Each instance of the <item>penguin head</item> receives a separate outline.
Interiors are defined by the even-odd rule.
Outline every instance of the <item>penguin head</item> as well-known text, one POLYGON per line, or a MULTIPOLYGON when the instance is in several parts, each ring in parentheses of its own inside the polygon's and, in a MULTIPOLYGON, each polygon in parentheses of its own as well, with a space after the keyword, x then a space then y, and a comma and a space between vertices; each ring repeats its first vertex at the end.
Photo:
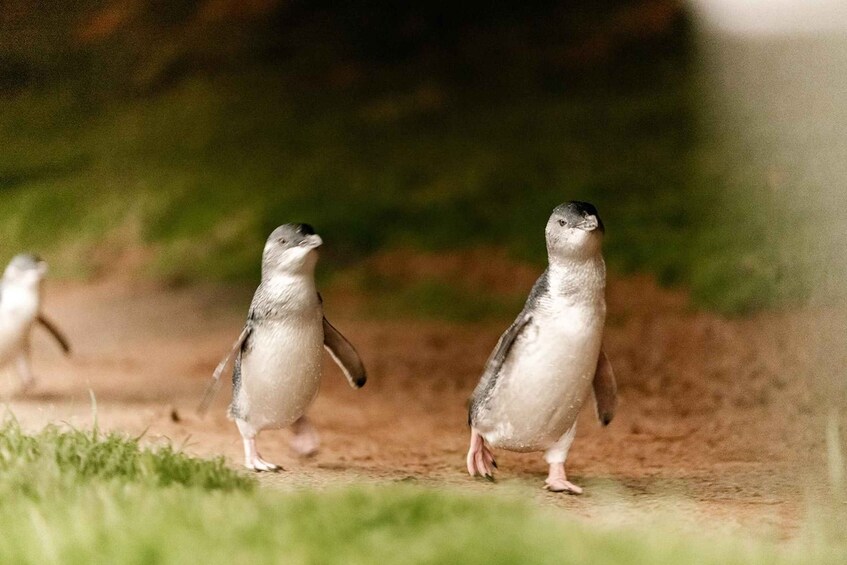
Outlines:
POLYGON ((264 248, 262 265, 263 277, 275 274, 290 274, 309 273, 313 272, 317 259, 317 248, 322 245, 322 239, 317 235, 309 224, 300 224, 292 223, 280 226, 273 231, 268 238, 264 248))
POLYGON ((3 276, 4 283, 13 284, 29 287, 35 287, 41 283, 48 270, 47 263, 34 254, 23 253, 15 256, 6 267, 3 276))
POLYGON ((573 259, 590 257, 600 252, 604 231, 604 226, 596 208, 590 203, 575 201, 570 201, 556 207, 549 219, 546 228, 546 237, 549 259, 573 259))

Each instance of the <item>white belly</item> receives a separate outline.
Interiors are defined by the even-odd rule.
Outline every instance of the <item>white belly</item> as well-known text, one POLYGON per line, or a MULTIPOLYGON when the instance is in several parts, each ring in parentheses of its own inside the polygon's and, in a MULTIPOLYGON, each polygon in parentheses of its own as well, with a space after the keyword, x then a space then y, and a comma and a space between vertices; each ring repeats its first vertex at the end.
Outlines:
POLYGON ((278 428, 289 426, 305 413, 317 395, 321 379, 323 336, 322 317, 319 309, 316 316, 282 321, 268 321, 255 330, 251 338, 251 349, 244 355, 241 365, 241 384, 238 399, 238 410, 255 429, 278 428))
POLYGON ((25 327, 20 324, 0 324, 0 367, 4 366, 13 361, 20 355, 23 350, 23 345, 28 325, 25 327))
POLYGON ((537 451, 546 449, 563 435, 574 423, 590 390, 600 352, 604 319, 603 313, 584 307, 573 307, 561 312, 537 316, 516 342, 498 378, 488 403, 475 421, 475 426, 492 446, 518 451, 537 451))
POLYGON ((38 313, 39 305, 38 293, 30 291, 23 291, 8 287, 4 289, 0 306, 0 367, 15 360, 23 350, 23 346, 38 313))

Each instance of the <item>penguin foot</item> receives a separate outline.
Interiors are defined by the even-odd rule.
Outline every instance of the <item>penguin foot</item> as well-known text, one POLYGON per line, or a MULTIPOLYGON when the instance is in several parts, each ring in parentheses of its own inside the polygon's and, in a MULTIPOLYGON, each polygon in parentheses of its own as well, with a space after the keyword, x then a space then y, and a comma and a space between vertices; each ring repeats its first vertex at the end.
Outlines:
POLYGON ((292 426, 293 436, 289 443, 290 447, 301 457, 310 457, 315 455, 318 451, 320 443, 319 435, 314 427, 305 416, 297 420, 292 426))
POLYGON ((281 466, 271 463, 263 459, 260 456, 257 455, 245 461, 245 467, 256 472, 276 472, 285 470, 281 466))
POLYGON ((552 480, 545 480, 545 489, 551 492, 566 492, 566 493, 578 495, 583 493, 583 489, 580 487, 564 479, 552 480))
POLYGON ((578 495, 583 493, 583 489, 567 480, 564 469, 564 463, 559 464, 551 464, 549 473, 545 483, 545 489, 551 492, 561 492, 578 495))
POLYGON ((24 394, 28 392, 33 389, 36 383, 36 379, 31 375, 26 375, 20 379, 19 385, 17 389, 16 394, 24 394))
POLYGON ((319 446, 319 441, 316 436, 296 435, 291 440, 289 444, 293 451, 299 456, 305 458, 311 457, 317 454, 319 446))
POLYGON ((471 477, 478 475, 489 480, 493 481, 494 477, 494 471, 497 467, 493 454, 486 444, 484 439, 478 431, 472 429, 471 441, 466 460, 467 468, 468 472, 471 477))
POLYGON ((245 468, 258 472, 273 472, 285 470, 282 467, 264 460, 260 455, 256 447, 256 441, 254 436, 243 437, 244 446, 245 462, 245 468))

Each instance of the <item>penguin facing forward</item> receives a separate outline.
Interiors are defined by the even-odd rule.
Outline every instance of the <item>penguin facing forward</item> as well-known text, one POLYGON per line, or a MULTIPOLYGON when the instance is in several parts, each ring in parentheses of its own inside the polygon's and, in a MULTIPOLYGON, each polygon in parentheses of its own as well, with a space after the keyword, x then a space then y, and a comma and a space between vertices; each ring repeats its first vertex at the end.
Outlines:
POLYGON ((472 396, 469 409, 470 445, 466 461, 469 474, 492 478, 496 465, 490 446, 521 452, 543 451, 550 470, 544 486, 550 491, 580 494, 583 490, 566 479, 564 464, 576 431, 576 418, 593 387, 598 418, 604 426, 611 422, 616 406, 616 385, 611 365, 603 350, 602 343, 606 311, 605 296, 605 265, 601 251, 604 227, 596 208, 591 204, 573 201, 556 207, 545 227, 549 266, 536 282, 521 313, 500 338, 486 364, 484 372, 472 396))
POLYGON ((317 450, 319 442, 317 433, 305 414, 318 392, 322 372, 323 348, 327 350, 340 367, 353 388, 359 388, 366 383, 366 372, 357 352, 341 333, 329 323, 323 313, 322 300, 316 288, 314 272, 322 240, 308 224, 285 224, 273 231, 266 242, 263 253, 261 282, 254 295, 244 328, 229 353, 221 362, 215 372, 212 384, 201 406, 201 411, 207 409, 226 364, 234 357, 233 394, 228 416, 235 421, 243 440, 246 467, 256 471, 278 471, 281 467, 262 458, 256 447, 256 437, 262 430, 291 427, 295 434, 290 446, 301 455, 311 455, 317 450))
POLYGON ((48 269, 46 262, 31 254, 17 254, 5 268, 0 285, 0 366, 4 367, 14 362, 21 382, 21 388, 26 389, 32 386, 35 380, 30 367, 30 338, 33 326, 40 323, 57 341, 66 355, 71 351, 66 337, 41 312, 41 292, 44 278, 48 269))

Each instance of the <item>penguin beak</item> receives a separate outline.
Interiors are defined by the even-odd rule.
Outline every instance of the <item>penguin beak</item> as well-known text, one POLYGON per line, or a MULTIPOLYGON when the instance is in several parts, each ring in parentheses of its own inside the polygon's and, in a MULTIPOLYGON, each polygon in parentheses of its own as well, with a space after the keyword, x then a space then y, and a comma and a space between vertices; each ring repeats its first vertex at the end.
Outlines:
POLYGON ((596 216, 591 215, 586 217, 578 224, 574 227, 587 231, 592 231, 598 228, 599 224, 596 216))
POLYGON ((300 243, 299 245, 308 249, 314 249, 320 247, 323 243, 322 239, 318 235, 314 234, 305 237, 300 243))

